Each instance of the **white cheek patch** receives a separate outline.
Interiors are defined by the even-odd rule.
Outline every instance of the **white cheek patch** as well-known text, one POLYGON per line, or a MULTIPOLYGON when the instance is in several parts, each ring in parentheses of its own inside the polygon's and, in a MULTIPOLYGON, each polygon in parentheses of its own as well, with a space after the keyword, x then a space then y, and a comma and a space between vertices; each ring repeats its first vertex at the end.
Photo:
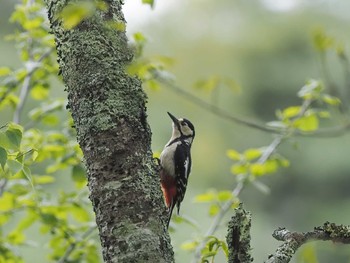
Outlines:
POLYGON ((193 134, 193 131, 187 126, 182 126, 181 128, 183 135, 188 136, 193 134))

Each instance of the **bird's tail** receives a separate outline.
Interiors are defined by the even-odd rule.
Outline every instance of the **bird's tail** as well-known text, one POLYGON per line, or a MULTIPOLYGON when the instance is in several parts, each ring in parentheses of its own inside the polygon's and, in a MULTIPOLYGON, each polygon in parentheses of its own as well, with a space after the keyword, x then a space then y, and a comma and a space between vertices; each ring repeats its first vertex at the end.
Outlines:
POLYGON ((169 226, 172 215, 173 210, 175 206, 175 201, 174 203, 173 199, 169 207, 169 210, 167 222, 167 228, 169 228, 169 226))

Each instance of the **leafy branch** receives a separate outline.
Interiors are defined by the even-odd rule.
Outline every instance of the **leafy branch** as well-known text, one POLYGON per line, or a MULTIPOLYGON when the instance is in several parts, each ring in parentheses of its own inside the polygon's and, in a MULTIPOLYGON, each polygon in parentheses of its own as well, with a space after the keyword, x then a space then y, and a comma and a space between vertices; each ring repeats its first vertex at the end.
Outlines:
MULTIPOLYGON (((312 131, 317 129, 318 125, 318 120, 315 109, 310 108, 312 104, 322 98, 322 88, 318 82, 311 81, 300 90, 299 95, 303 100, 302 105, 290 107, 286 109, 279 114, 280 121, 278 121, 278 126, 283 127, 285 131, 277 135, 272 141, 263 151, 256 149, 247 150, 243 155, 233 150, 228 152, 229 156, 234 160, 239 161, 239 163, 233 166, 233 173, 237 175, 238 181, 237 185, 232 191, 231 198, 225 204, 221 206, 219 211, 205 235, 205 237, 211 236, 215 234, 225 216, 231 208, 244 188, 249 182, 259 186, 259 183, 256 178, 270 172, 274 172, 277 168, 279 163, 283 166, 287 165, 286 162, 278 158, 272 159, 281 143, 292 136, 299 131, 312 131), (257 161, 253 162, 252 161, 257 158, 257 161)), ((203 252, 203 250, 207 244, 206 238, 204 238, 195 249, 193 263, 197 263, 202 258, 206 256, 203 252)))

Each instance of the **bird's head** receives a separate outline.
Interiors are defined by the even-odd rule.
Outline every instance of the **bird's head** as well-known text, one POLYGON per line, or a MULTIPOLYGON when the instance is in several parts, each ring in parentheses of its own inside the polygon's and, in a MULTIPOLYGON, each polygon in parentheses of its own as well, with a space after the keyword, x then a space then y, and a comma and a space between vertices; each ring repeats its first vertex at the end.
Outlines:
POLYGON ((173 128, 173 132, 172 136, 173 138, 177 138, 190 139, 190 141, 191 143, 195 135, 195 130, 193 124, 188 120, 184 118, 179 118, 178 120, 175 116, 168 112, 168 114, 172 120, 173 122, 172 126, 173 128))

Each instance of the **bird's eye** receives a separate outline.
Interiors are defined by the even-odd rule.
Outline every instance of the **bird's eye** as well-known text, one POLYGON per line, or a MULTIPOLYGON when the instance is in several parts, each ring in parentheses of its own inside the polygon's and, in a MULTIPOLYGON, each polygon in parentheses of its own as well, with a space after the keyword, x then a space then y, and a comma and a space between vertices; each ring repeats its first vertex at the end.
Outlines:
POLYGON ((187 125, 186 122, 181 122, 181 123, 182 126, 186 126, 187 125))

